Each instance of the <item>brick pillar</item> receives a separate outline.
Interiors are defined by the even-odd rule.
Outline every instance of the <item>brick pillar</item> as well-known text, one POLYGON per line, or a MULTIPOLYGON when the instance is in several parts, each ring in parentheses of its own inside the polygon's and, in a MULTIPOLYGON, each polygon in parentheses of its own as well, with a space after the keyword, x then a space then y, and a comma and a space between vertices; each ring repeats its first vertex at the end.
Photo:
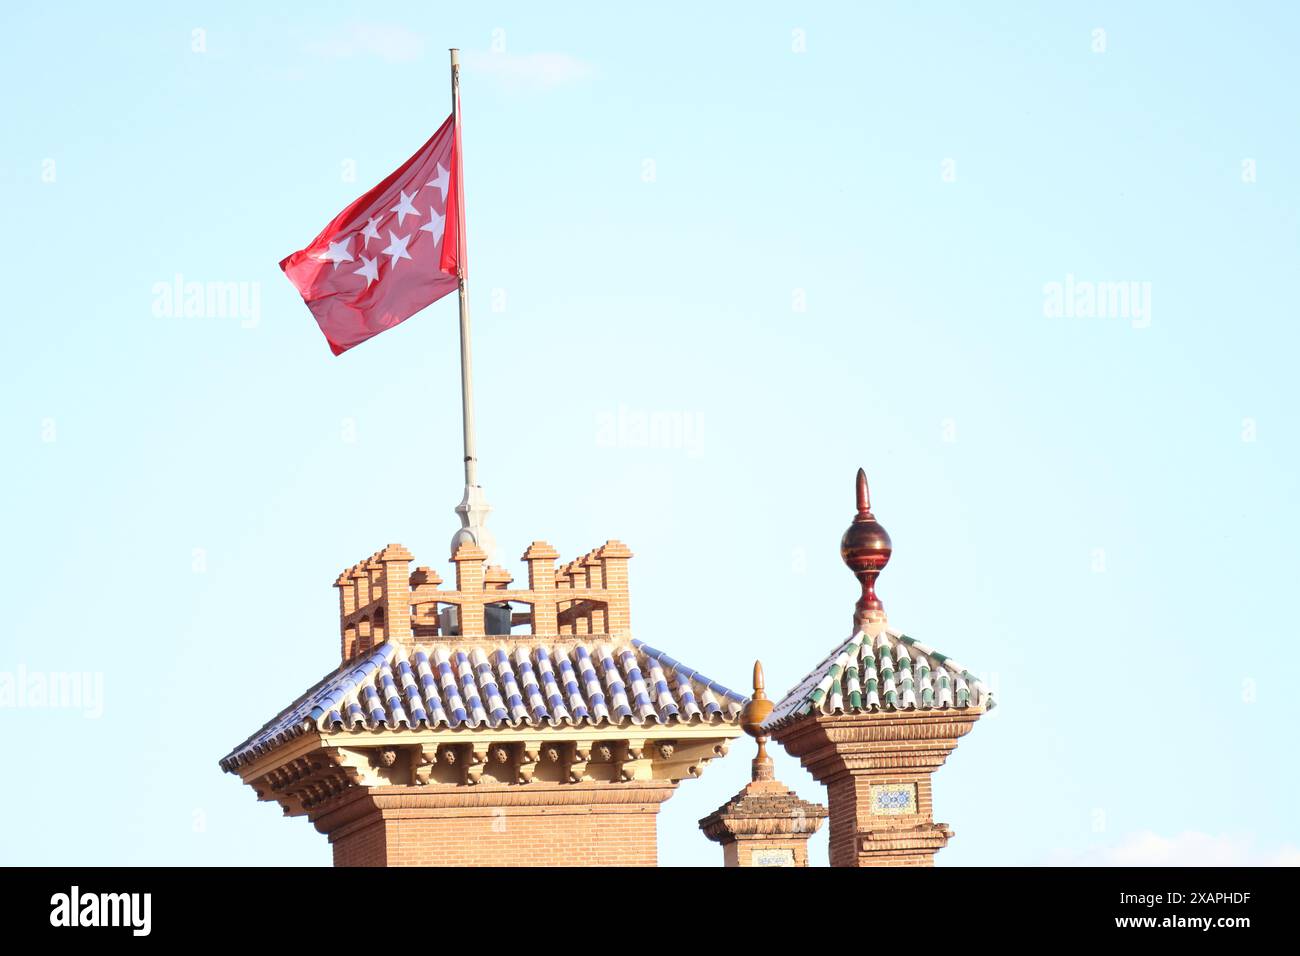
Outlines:
MULTIPOLYGON (((564 592, 571 590, 571 579, 568 573, 568 565, 558 568, 555 575, 555 586, 557 590, 557 615, 572 606, 572 602, 564 599, 564 592)), ((575 633, 575 629, 571 619, 569 623, 558 625, 559 634, 566 635, 575 633)))
MULTIPOLYGON (((605 589, 604 572, 604 562, 596 552, 591 552, 581 560, 586 575, 587 587, 591 589, 600 590, 605 589)), ((591 633, 598 634, 608 634, 608 614, 605 606, 595 606, 591 613, 591 633)))
POLYGON ((971 729, 979 713, 965 714, 955 710, 825 715, 812 712, 777 729, 771 734, 827 788, 830 835, 830 862, 832 866, 928 866, 954 833, 947 825, 933 821, 931 776, 957 745, 957 740, 971 729))
POLYGON ((334 583, 339 593, 340 618, 341 660, 347 661, 356 651, 356 641, 357 637, 355 625, 348 622, 347 618, 355 609, 355 590, 349 576, 351 569, 341 572, 334 583))
MULTIPOLYGON (((569 578, 569 588, 574 589, 584 589, 588 587, 587 573, 584 564, 584 557, 575 559, 564 567, 569 578)), ((592 634, 592 621, 589 611, 583 611, 574 621, 574 634, 592 634)), ((580 610, 586 606, 585 602, 574 602, 580 610)))
POLYGON ((387 625, 386 600, 382 565, 375 554, 363 564, 367 576, 370 599, 378 605, 368 617, 372 623, 373 631, 370 647, 376 647, 387 639, 387 625))
POLYGON ((408 579, 413 603, 418 601, 425 606, 424 617, 421 621, 412 620, 412 635, 414 640, 421 641, 435 637, 439 633, 436 614, 438 589, 442 582, 441 577, 432 569, 426 566, 420 566, 413 571, 408 579))
POLYGON ((361 788, 329 805, 329 810, 311 814, 315 827, 330 837, 336 866, 652 866, 657 864, 656 819, 660 804, 674 792, 674 784, 657 782, 619 784, 530 784, 527 788, 489 786, 434 792, 428 787, 361 788))
POLYGON ((485 590, 506 590, 513 579, 509 571, 498 565, 490 565, 485 568, 483 579, 485 590))
POLYGON ((351 578, 354 590, 353 606, 358 609, 367 606, 371 601, 370 583, 365 561, 353 567, 351 571, 351 578))
POLYGON ((610 540, 595 553, 603 562, 603 579, 607 593, 607 629, 611 636, 629 636, 631 632, 628 587, 628 561, 633 555, 629 548, 620 541, 610 540))
POLYGON ((485 629, 483 604, 473 599, 484 591, 484 568, 485 552, 475 544, 469 542, 461 544, 451 559, 456 565, 456 590, 469 599, 462 603, 459 610, 459 627, 461 635, 469 637, 484 636, 485 629))
POLYGON ((556 589, 554 563, 560 553, 543 541, 534 541, 521 558, 528 563, 529 588, 534 594, 532 613, 532 634, 537 635, 554 635, 558 633, 556 600, 553 595, 556 589))
POLYGON ((406 548, 399 544, 389 544, 378 556, 383 585, 383 602, 386 639, 392 641, 409 642, 411 638, 411 616, 409 566, 412 556, 406 548))

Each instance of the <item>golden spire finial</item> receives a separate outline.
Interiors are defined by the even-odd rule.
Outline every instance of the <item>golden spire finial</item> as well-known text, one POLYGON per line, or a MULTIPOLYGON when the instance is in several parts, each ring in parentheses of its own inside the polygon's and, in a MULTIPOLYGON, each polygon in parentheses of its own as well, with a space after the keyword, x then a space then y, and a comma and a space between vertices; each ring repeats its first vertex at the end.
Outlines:
POLYGON ((756 757, 752 764, 752 780, 756 781, 773 779, 774 773, 771 758, 767 755, 765 747, 768 736, 761 725, 773 711, 773 703, 765 696, 765 682, 761 661, 755 660, 753 675, 753 695, 742 711, 741 718, 741 726, 745 733, 755 738, 758 746, 756 757))

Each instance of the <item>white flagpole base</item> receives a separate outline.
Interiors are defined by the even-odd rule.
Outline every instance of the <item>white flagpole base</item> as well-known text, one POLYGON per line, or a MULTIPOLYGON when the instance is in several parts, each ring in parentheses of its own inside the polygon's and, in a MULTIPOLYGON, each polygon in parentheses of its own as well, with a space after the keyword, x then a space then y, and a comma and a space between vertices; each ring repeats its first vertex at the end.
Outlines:
POLYGON ((459 546, 468 541, 475 544, 487 554, 485 563, 490 564, 495 554, 496 544, 494 536, 486 527, 486 520, 492 509, 486 500, 485 493, 480 485, 467 485, 461 503, 454 509, 460 518, 462 526, 455 534, 451 542, 451 553, 454 555, 459 546))

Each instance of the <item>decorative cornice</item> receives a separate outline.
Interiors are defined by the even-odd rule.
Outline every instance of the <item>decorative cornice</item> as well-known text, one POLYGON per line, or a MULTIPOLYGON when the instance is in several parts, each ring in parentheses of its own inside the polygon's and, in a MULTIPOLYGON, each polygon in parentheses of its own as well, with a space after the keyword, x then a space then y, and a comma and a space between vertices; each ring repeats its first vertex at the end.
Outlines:
MULTIPOLYGON (((341 747, 337 737, 314 736, 312 749, 293 748, 294 756, 279 763, 264 760, 243 769, 242 778, 254 788, 260 799, 279 802, 287 815, 313 814, 336 805, 339 799, 358 789, 378 794, 400 792, 406 788, 444 797, 453 805, 476 805, 455 794, 481 791, 490 795, 482 805, 503 806, 531 802, 528 797, 500 800, 500 793, 547 792, 557 789, 579 793, 591 787, 607 789, 633 785, 672 789, 680 780, 699 776, 709 762, 727 753, 729 741, 738 728, 720 726, 711 737, 697 733, 678 734, 679 727, 664 727, 665 737, 634 735, 597 739, 560 739, 438 735, 418 743, 398 743, 412 734, 376 734, 341 747)), ((542 803, 555 802, 547 797, 537 796, 542 803)), ((591 802, 575 795, 577 802, 591 802)))
POLYGON ((845 773, 872 773, 903 770, 920 773, 931 772, 941 766, 955 747, 959 738, 969 732, 983 711, 975 707, 961 711, 921 711, 900 713, 808 714, 774 730, 772 736, 823 784, 845 773))
POLYGON ((768 837, 799 838, 806 839, 816 831, 827 816, 824 806, 806 801, 777 781, 757 780, 750 783, 728 802, 700 821, 699 826, 708 839, 723 843, 735 840, 768 837))
POLYGON ((860 831, 857 836, 859 853, 887 855, 898 853, 914 856, 918 850, 930 855, 945 847, 947 842, 956 834, 946 823, 927 823, 907 828, 884 828, 860 831))

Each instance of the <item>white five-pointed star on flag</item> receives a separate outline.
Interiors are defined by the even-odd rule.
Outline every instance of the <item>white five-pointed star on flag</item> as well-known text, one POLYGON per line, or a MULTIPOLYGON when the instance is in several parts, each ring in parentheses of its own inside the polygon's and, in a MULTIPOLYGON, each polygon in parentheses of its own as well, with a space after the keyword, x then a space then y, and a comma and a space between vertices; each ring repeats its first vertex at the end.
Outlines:
POLYGON ((380 217, 370 217, 361 234, 364 239, 364 247, 368 249, 368 244, 371 239, 382 240, 378 232, 376 227, 380 217))
POLYGON ((319 260, 332 262, 332 268, 336 269, 339 262, 353 261, 353 255, 347 250, 352 237, 349 236, 338 242, 330 242, 328 249, 318 255, 319 260))
POLYGON ((390 257, 390 267, 395 266, 398 261, 403 258, 408 259, 412 258, 406 248, 412 236, 398 237, 391 231, 389 231, 390 245, 381 251, 390 257))
POLYGON ((443 234, 445 222, 445 215, 439 213, 432 207, 430 207, 429 221, 420 227, 420 231, 425 231, 431 233, 435 242, 435 252, 436 250, 436 244, 443 234))
POLYGON ((373 258, 369 258, 362 254, 361 256, 362 266, 352 271, 366 278, 366 288, 369 288, 370 284, 378 280, 378 262, 377 257, 373 258))
POLYGON ((397 214, 398 219, 399 229, 403 224, 405 215, 410 214, 414 215, 418 218, 419 214, 418 211, 412 203, 411 198, 403 191, 401 191, 399 203, 390 210, 397 214))
POLYGON ((435 187, 439 189, 444 205, 449 187, 449 171, 443 167, 440 162, 436 166, 435 178, 427 183, 426 186, 435 187))

